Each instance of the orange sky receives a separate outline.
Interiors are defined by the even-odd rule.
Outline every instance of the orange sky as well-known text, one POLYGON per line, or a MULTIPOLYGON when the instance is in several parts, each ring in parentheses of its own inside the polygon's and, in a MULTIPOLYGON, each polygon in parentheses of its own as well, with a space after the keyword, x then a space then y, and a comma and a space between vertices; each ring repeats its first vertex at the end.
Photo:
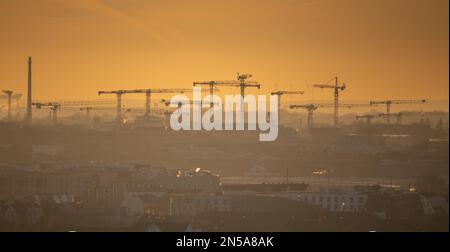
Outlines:
MULTIPOLYGON (((348 89, 342 95, 342 100, 429 98, 448 101, 449 78, 448 49, 449 37, 448 28, 448 0, 220 0, 214 1, 184 0, 0 0, 0 88, 24 93, 26 85, 26 57, 31 55, 33 59, 34 99, 94 99, 98 90, 159 87, 190 87, 194 80, 232 79, 237 71, 253 73, 254 79, 262 82, 264 93, 276 89, 302 89, 308 91, 307 85, 328 80, 337 74, 347 83, 348 89)), ((313 99, 331 99, 331 92, 315 90, 313 99)), ((304 99, 313 98, 311 91, 304 99)), ((126 98, 144 98, 137 95, 126 98)))

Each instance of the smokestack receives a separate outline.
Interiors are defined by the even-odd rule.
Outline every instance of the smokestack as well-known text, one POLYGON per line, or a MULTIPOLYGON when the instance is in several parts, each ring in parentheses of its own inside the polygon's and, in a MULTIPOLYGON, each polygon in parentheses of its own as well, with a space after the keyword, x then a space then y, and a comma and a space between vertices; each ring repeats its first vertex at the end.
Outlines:
POLYGON ((32 71, 31 66, 32 68, 32 62, 31 57, 28 57, 28 85, 27 104, 27 110, 26 119, 27 123, 31 123, 32 119, 32 71))

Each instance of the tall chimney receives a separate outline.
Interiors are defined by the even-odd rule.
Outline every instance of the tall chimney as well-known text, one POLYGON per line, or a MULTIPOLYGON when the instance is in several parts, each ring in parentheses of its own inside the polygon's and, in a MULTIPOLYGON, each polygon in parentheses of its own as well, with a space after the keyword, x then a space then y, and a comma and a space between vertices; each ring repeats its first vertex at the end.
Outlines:
POLYGON ((28 57, 28 85, 27 104, 27 108, 26 121, 29 123, 31 123, 32 119, 32 71, 31 66, 32 68, 32 62, 31 57, 28 57))

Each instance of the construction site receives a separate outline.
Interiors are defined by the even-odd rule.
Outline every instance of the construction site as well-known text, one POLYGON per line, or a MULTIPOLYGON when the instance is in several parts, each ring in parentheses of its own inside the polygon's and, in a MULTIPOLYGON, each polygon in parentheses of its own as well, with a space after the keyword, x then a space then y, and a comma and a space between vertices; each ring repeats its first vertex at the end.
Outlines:
MULTIPOLYGON (((278 96, 278 106, 280 134, 278 139, 270 143, 259 143, 254 136, 255 132, 235 132, 209 131, 187 132, 171 130, 169 123, 171 111, 182 106, 170 107, 170 96, 178 94, 192 95, 192 87, 186 85, 175 88, 150 87, 146 89, 99 90, 97 96, 114 99, 44 101, 32 98, 32 64, 30 56, 28 62, 28 92, 24 95, 11 90, 4 90, 1 99, 4 108, 1 113, 3 130, 1 158, 7 161, 31 162, 41 159, 77 162, 101 162, 107 160, 111 162, 146 163, 176 167, 182 164, 188 168, 203 167, 226 176, 241 177, 255 165, 262 165, 269 172, 283 177, 288 167, 292 176, 307 176, 318 170, 333 170, 336 176, 350 175, 354 176, 383 177, 386 173, 403 178, 413 177, 412 172, 421 173, 420 163, 414 162, 407 166, 403 164, 412 160, 390 160, 392 153, 414 153, 419 152, 428 155, 445 155, 448 144, 448 112, 427 110, 427 99, 407 99, 369 100, 365 102, 353 103, 343 102, 342 97, 352 89, 336 77, 325 83, 311 83, 314 89, 330 92, 330 101, 313 102, 300 98, 305 95, 305 90, 275 90, 266 95, 278 96), (20 131, 35 135, 23 142, 12 135, 23 135, 20 131), (292 102, 284 101, 287 96, 301 97, 292 102), (48 153, 35 153, 38 148, 48 149, 48 153), (134 96, 145 96, 144 100, 126 98, 134 96), (355 158, 361 163, 361 167, 354 167, 355 158), (344 157, 357 152, 350 160, 344 157), (387 167, 382 163, 387 160, 391 164, 387 167), (320 154, 327 154, 330 158, 324 159, 320 154), (22 102, 22 97, 27 97, 26 101, 22 102), (281 167, 279 160, 284 160, 281 167)), ((231 93, 237 87, 238 95, 245 97, 246 88, 260 89, 263 84, 250 79, 252 74, 238 74, 235 80, 194 81, 192 86, 204 86, 203 95, 224 94, 223 89, 228 87, 231 93)), ((447 169, 444 158, 441 165, 436 164, 436 171, 445 173, 447 169)), ((205 110, 219 105, 211 103, 205 110)), ((410 158, 418 158, 413 154, 410 158)))
MULTIPOLYGON (((89 201, 89 186, 79 188, 74 191, 69 184, 59 189, 48 186, 44 189, 16 189, 16 181, 7 167, 27 167, 35 172, 52 171, 57 173, 67 170, 74 179, 84 173, 104 171, 106 177, 121 166, 149 167, 150 171, 160 166, 172 172, 194 169, 220 174, 220 181, 225 190, 238 190, 269 183, 269 187, 261 191, 281 190, 274 187, 284 186, 290 187, 281 191, 327 188, 352 188, 378 185, 393 190, 418 190, 417 178, 430 174, 448 178, 448 112, 427 110, 428 99, 405 99, 371 100, 356 103, 342 102, 342 96, 351 91, 351 84, 346 84, 336 77, 325 83, 311 83, 314 89, 330 91, 330 101, 316 102, 307 101, 299 102, 286 102, 286 96, 305 96, 305 89, 291 90, 273 90, 269 95, 278 97, 278 138, 270 142, 258 142, 255 131, 174 131, 169 124, 171 112, 182 106, 182 101, 171 100, 169 96, 179 94, 192 95, 192 88, 186 85, 175 88, 150 87, 142 89, 98 90, 98 96, 113 96, 113 99, 79 100, 41 100, 33 98, 32 61, 30 56, 27 67, 27 93, 23 94, 10 90, 3 90, 0 139, 0 162, 6 165, 0 173, 0 195, 4 198, 54 194, 65 195, 89 201), (142 100, 126 100, 133 95, 146 97, 142 100)), ((194 81, 192 86, 207 86, 202 95, 224 94, 224 88, 239 88, 238 96, 245 97, 247 88, 259 89, 265 84, 250 79, 252 74, 238 74, 235 80, 194 81)), ((201 106, 203 111, 226 105, 213 103, 203 104, 191 99, 187 104, 201 106)), ((126 188, 118 198, 122 200, 131 190, 126 188)), ((122 178, 109 185, 117 188, 117 183, 125 183, 122 178)), ((133 186, 150 186, 136 181, 133 186)), ((50 175, 45 183, 54 183, 50 175)), ((247 113, 247 108, 243 102, 241 109, 247 113)), ((436 187, 437 192, 441 192, 442 188, 436 187)), ((30 188, 38 185, 29 184, 30 188)))
POLYGON ((306 231, 448 231, 449 143, 448 77, 448 36, 447 13, 442 11, 449 3, 413 0, 407 2, 360 1, 241 1, 238 7, 225 1, 181 1, 171 5, 161 1, 130 1, 89 0, 49 4, 30 1, 26 8, 12 1, 0 4, 0 18, 6 25, 2 30, 0 72, 0 231, 260 231, 265 232, 306 231))

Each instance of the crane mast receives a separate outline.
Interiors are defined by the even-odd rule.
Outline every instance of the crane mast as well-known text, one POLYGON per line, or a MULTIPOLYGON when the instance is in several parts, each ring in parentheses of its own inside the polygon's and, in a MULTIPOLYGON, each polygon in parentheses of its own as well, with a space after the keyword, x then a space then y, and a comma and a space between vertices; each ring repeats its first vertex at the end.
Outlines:
POLYGON ((138 90, 129 90, 132 91, 128 93, 145 93, 146 97, 145 106, 145 116, 150 116, 151 108, 151 94, 154 93, 179 93, 192 92, 192 90, 188 89, 142 89, 138 90))
POLYGON ((345 83, 339 84, 338 78, 337 76, 333 79, 334 81, 334 85, 330 84, 314 84, 313 87, 319 88, 324 89, 322 88, 327 88, 334 89, 334 126, 337 127, 339 126, 339 92, 344 90, 347 88, 346 87, 345 83))
POLYGON ((116 96, 116 121, 119 123, 121 123, 123 119, 122 116, 121 110, 122 106, 122 95, 126 93, 126 91, 124 90, 115 90, 111 91, 98 91, 98 94, 99 96, 103 94, 115 94, 116 96))
MULTIPOLYGON (((217 85, 220 85, 220 82, 214 81, 206 81, 204 82, 193 82, 193 85, 194 87, 200 85, 205 85, 209 86, 209 91, 211 98, 213 95, 217 85)), ((214 105, 211 101, 210 107, 213 107, 214 105)))
MULTIPOLYGON (((19 101, 20 99, 23 95, 19 93, 13 93, 11 96, 11 101, 13 101, 14 100, 16 108, 20 107, 19 106, 19 101)), ((8 99, 8 95, 6 94, 4 95, 0 95, 0 99, 8 99)))
POLYGON ((312 104, 307 104, 303 105, 290 105, 290 109, 296 109, 301 108, 306 109, 308 114, 307 117, 307 127, 310 129, 314 128, 313 127, 313 112, 318 109, 318 105, 312 104))

